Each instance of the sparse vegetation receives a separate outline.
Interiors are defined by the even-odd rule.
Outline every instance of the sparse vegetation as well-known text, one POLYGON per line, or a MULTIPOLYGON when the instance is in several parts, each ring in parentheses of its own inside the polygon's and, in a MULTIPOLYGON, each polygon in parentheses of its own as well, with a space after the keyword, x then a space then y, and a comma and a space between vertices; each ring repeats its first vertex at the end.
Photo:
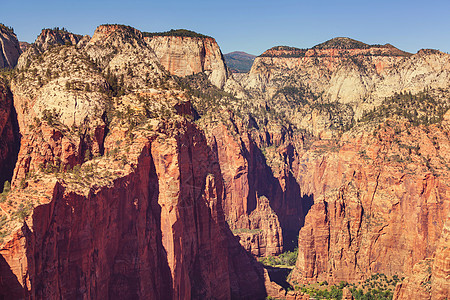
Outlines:
POLYGON ((143 32, 144 37, 164 36, 169 36, 188 37, 207 38, 211 38, 211 37, 192 31, 184 29, 171 29, 170 31, 162 32, 143 32))
POLYGON ((379 107, 375 108, 371 111, 364 113, 359 122, 382 121, 383 119, 396 116, 406 118, 413 126, 424 125, 428 125, 441 122, 445 113, 450 107, 449 102, 447 101, 436 98, 426 91, 424 91, 414 95, 410 93, 400 93, 385 99, 379 107))
POLYGON ((11 189, 11 186, 9 181, 5 181, 4 184, 2 193, 0 193, 0 201, 1 203, 5 202, 7 196, 11 189))
POLYGON ((307 294, 318 299, 342 299, 342 291, 346 286, 352 294, 355 300, 391 300, 393 296, 393 292, 397 283, 402 280, 396 275, 389 277, 384 274, 377 273, 372 275, 364 281, 358 284, 341 281, 339 284, 330 286, 326 281, 316 284, 304 285, 294 285, 294 290, 307 294))
POLYGON ((25 220, 31 213, 34 207, 33 203, 30 201, 29 201, 25 204, 21 203, 16 211, 12 214, 12 218, 17 218, 21 221, 25 220))
POLYGON ((53 110, 44 109, 42 113, 42 120, 46 121, 50 126, 52 126, 58 123, 59 123, 59 117, 60 117, 55 108, 53 108, 53 110))
POLYGON ((14 29, 12 27, 4 25, 3 23, 0 23, 0 29, 2 29, 6 31, 14 34, 14 29))
POLYGON ((114 73, 113 73, 108 69, 106 72, 105 76, 106 82, 107 80, 109 87, 109 91, 108 89, 107 94, 113 97, 119 97, 124 95, 126 91, 126 90, 124 86, 124 75, 122 74, 119 79, 114 73))
POLYGON ((263 257, 258 259, 261 263, 267 266, 286 266, 291 267, 295 266, 298 254, 298 248, 294 249, 296 250, 291 251, 287 251, 277 256, 271 256, 263 257))

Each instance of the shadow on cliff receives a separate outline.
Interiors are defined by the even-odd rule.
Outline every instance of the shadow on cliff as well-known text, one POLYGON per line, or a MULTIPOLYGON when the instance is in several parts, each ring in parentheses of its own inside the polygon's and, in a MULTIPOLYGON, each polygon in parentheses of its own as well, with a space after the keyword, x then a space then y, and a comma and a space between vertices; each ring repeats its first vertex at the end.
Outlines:
MULTIPOLYGON (((7 181, 11 182, 13 175, 14 170, 17 162, 21 142, 21 138, 16 111, 12 100, 11 102, 9 121, 1 134, 0 139, 0 148, 7 148, 7 155, 4 159, 4 163, 0 172, 0 189, 2 192, 5 182, 7 181)), ((13 98, 13 97, 10 91, 8 91, 9 97, 13 98)))
POLYGON ((91 190, 87 196, 67 191, 60 185, 56 187, 54 196, 51 202, 34 208, 32 246, 27 248, 28 265, 32 283, 32 298, 41 299, 59 298, 64 299, 172 299, 172 279, 166 252, 162 243, 161 220, 161 208, 158 203, 159 193, 158 179, 150 152, 146 148, 139 159, 138 167, 133 173, 115 180, 113 185, 91 190))
MULTIPOLYGON (((182 236, 174 237, 174 247, 175 261, 184 262, 184 266, 175 267, 176 272, 182 277, 182 268, 186 269, 185 273, 191 284, 190 299, 264 299, 267 295, 264 283, 264 270, 261 264, 241 246, 238 238, 234 236, 226 221, 221 201, 223 200, 223 181, 219 163, 214 159, 215 155, 207 144, 205 135, 193 127, 189 127, 190 132, 184 138, 179 140, 179 162, 181 187, 177 207, 178 218, 172 226, 173 232, 182 236)), ((181 292, 187 288, 183 282, 176 282, 177 288, 181 291, 179 296, 188 295, 181 292)))
MULTIPOLYGON (((257 202, 256 196, 265 196, 270 200, 270 205, 277 215, 279 219, 283 235, 283 251, 293 251, 298 245, 298 238, 299 230, 303 227, 306 216, 314 202, 313 195, 302 195, 300 186, 290 170, 285 168, 281 171, 285 173, 283 173, 278 180, 274 175, 272 170, 268 165, 265 157, 260 148, 252 142, 250 145, 251 149, 245 149, 245 154, 249 161, 249 180, 248 215, 256 208, 257 202), (281 181, 284 181, 284 189, 281 181)), ((289 168, 294 160, 294 154, 295 150, 292 145, 288 145, 286 149, 285 158, 289 168)))
POLYGON ((9 265, 6 261, 2 255, 0 255, 0 300, 8 300, 25 299, 25 290, 19 282, 16 276, 12 271, 9 265))
POLYGON ((292 287, 291 286, 287 279, 288 276, 292 270, 292 269, 288 268, 265 266, 265 268, 267 271, 271 282, 274 282, 283 288, 283 289, 287 290, 292 287))

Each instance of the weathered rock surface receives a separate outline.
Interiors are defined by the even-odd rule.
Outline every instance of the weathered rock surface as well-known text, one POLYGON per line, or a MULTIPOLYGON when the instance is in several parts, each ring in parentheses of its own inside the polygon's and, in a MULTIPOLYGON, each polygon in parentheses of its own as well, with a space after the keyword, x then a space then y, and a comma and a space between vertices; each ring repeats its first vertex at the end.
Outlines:
POLYGON ((82 36, 75 34, 69 32, 64 29, 55 28, 53 29, 43 29, 38 37, 34 43, 34 46, 38 48, 42 52, 44 52, 50 48, 55 46, 62 45, 75 45, 81 40, 82 36))
POLYGON ((19 45, 22 53, 26 51, 30 45, 30 43, 22 41, 19 41, 19 45))
POLYGON ((155 53, 146 43, 142 34, 139 30, 128 26, 120 25, 101 25, 96 29, 94 34, 84 48, 85 51, 88 55, 99 67, 112 73, 116 76, 118 86, 124 86, 130 89, 143 89, 160 85, 166 78, 167 72, 162 69, 155 53))
POLYGON ((411 274, 401 283, 397 285, 393 299, 411 299, 415 298, 435 300, 441 300, 448 299, 450 295, 450 263, 449 259, 450 255, 450 235, 449 218, 447 215, 447 220, 442 231, 441 237, 438 243, 437 249, 433 258, 428 258, 419 262, 415 265, 411 274))
MULTIPOLYGON (((448 162, 450 158, 449 113, 440 115, 448 106, 449 55, 426 49, 412 56, 389 45, 372 46, 341 37, 306 50, 284 47, 271 49, 257 59, 250 74, 227 79, 227 70, 215 40, 202 37, 146 36, 138 30, 124 25, 99 25, 92 38, 46 30, 20 58, 17 69, 10 82, 21 135, 21 147, 12 182, 13 189, 0 201, 1 241, 0 297, 45 299, 49 298, 262 299, 266 296, 289 299, 308 299, 307 295, 292 291, 288 292, 271 280, 252 256, 277 255, 290 247, 299 232, 297 265, 289 279, 298 283, 314 281, 358 281, 375 273, 408 276, 395 292, 398 300, 418 293, 426 299, 442 299, 448 290, 448 226, 444 224, 450 210, 448 162), (436 96, 417 110, 421 122, 406 121, 409 112, 393 107, 379 119, 366 120, 351 128, 362 110, 380 105, 382 99, 399 91, 420 91, 426 86, 436 96)), ((0 109, 0 123, 12 115, 4 104, 0 109)), ((415 101, 427 100, 424 92, 415 101)), ((4 100, 10 97, 5 87, 4 100)))
POLYGON ((351 43, 336 39, 309 49, 301 49, 280 46, 268 50, 256 58, 251 71, 240 79, 240 83, 256 103, 268 106, 279 114, 284 114, 289 122, 318 136, 322 134, 330 134, 329 127, 351 124, 351 118, 359 119, 363 113, 381 104, 385 97, 389 97, 396 93, 405 92, 417 93, 427 88, 437 89, 441 88, 446 89, 450 78, 450 55, 434 50, 421 50, 413 56, 390 45, 368 45, 355 41, 351 43))
POLYGON ((7 27, 0 23, 0 68, 14 68, 16 65, 19 57, 22 52, 19 43, 15 34, 12 29, 7 27))
POLYGON ((249 252, 256 256, 272 255, 276 255, 281 253, 283 249, 283 242, 282 229, 279 222, 278 217, 271 207, 268 199, 264 196, 257 199, 257 207, 248 216, 244 214, 240 221, 247 218, 248 225, 249 229, 246 228, 247 224, 236 225, 238 228, 233 231, 234 234, 239 236, 241 245, 249 252))
POLYGON ((28 261, 26 253, 27 242, 24 234, 28 234, 28 229, 25 224, 20 230, 15 233, 10 241, 3 245, 0 251, 0 296, 4 299, 26 299, 29 295, 30 283, 28 275, 28 261))
MULTIPOLYGON (((232 289, 230 282, 231 260, 229 256, 223 216, 220 212, 221 187, 215 182, 213 173, 220 178, 220 173, 212 170, 203 156, 208 149, 197 133, 187 132, 177 137, 152 142, 143 148, 135 169, 128 175, 118 179, 109 187, 99 188, 85 196, 61 188, 52 203, 37 208, 33 217, 34 251, 42 253, 38 259, 32 261, 33 287, 32 294, 39 298, 69 297, 104 298, 119 297, 124 299, 139 298, 169 299, 207 298, 230 299, 232 294, 240 296, 241 291, 232 289), (187 151, 194 151, 196 161, 191 161, 187 151), (47 260, 57 255, 59 261, 47 260), (51 220, 43 216, 54 216, 51 220), (95 274, 88 270, 98 270, 95 274), (75 282, 70 278, 79 278, 75 282), (63 293, 59 288, 62 284, 63 293), (179 148, 184 143, 184 149, 179 148)), ((110 136, 112 145, 115 140, 114 136, 110 136)))
MULTIPOLYGON (((253 299, 264 298, 265 293, 262 274, 254 260, 242 250, 226 225, 221 205, 222 189, 219 170, 213 160, 207 159, 210 155, 204 135, 192 125, 172 123, 168 127, 173 133, 145 136, 138 132, 130 147, 128 163, 108 185, 101 186, 93 185, 81 190, 71 183, 68 177, 64 183, 57 183, 54 196, 50 203, 34 208, 32 229, 25 237, 30 244, 27 248, 28 275, 31 283, 30 296, 36 299, 79 297, 93 299, 117 297, 124 299, 148 298, 157 299, 211 299, 253 299)), ((108 151, 116 146, 116 141, 121 138, 121 130, 116 130, 107 138, 105 147, 108 151)), ((94 160, 99 172, 105 164, 111 166, 118 165, 113 159, 94 160)), ((2 250, 2 257, 16 256, 6 246, 2 250)), ((19 270, 17 266, 10 264, 12 270, 19 270)), ((22 265, 20 270, 26 269, 26 265, 22 265)))
POLYGON ((11 88, 14 95, 14 105, 17 112, 17 117, 22 138, 20 151, 13 179, 16 184, 30 173, 52 166, 64 169, 71 168, 92 155, 99 155, 103 150, 103 139, 105 125, 103 116, 108 98, 104 91, 108 89, 108 84, 104 77, 97 71, 91 61, 76 50, 74 46, 59 46, 36 56, 32 53, 33 49, 29 49, 19 62, 20 74, 12 81, 11 88), (69 56, 73 60, 65 60, 69 56))
POLYGON ((250 71, 251 67, 256 56, 240 51, 237 51, 225 54, 224 53, 224 58, 230 71, 234 73, 245 73, 250 71))
POLYGON ((253 88, 265 91, 270 98, 278 89, 289 84, 295 84, 294 80, 298 79, 316 94, 323 93, 325 98, 332 102, 337 101, 343 103, 379 101, 395 92, 408 91, 415 93, 421 91, 426 87, 436 88, 447 87, 447 80, 449 76, 449 55, 438 51, 422 50, 413 55, 403 52, 392 46, 369 46, 365 49, 320 48, 319 45, 311 49, 301 49, 281 47, 276 47, 268 50, 256 59, 248 77, 243 80, 247 88, 253 88))
POLYGON ((30 297, 34 299, 71 298, 92 299, 262 299, 266 296, 262 266, 244 250, 226 223, 222 205, 224 194, 220 167, 202 131, 185 118, 193 119, 189 98, 181 91, 153 88, 147 77, 170 81, 163 70, 159 69, 156 57, 139 37, 139 32, 127 27, 104 26, 99 29, 85 47, 56 46, 40 54, 30 52, 21 63, 21 70, 11 84, 23 139, 13 179, 13 189, 0 204, 2 221, 7 220, 4 230, 7 236, 1 246, 0 295, 13 298, 30 297), (135 62, 132 74, 127 73, 128 66, 135 62), (149 76, 142 74, 147 69, 149 76), (139 56, 149 54, 147 58, 139 56))
POLYGON ((211 124, 206 124, 204 128, 210 137, 211 147, 217 151, 217 160, 219 161, 225 184, 225 197, 223 205, 227 221, 233 231, 240 236, 242 245, 255 255, 262 256, 280 254, 285 246, 289 249, 293 248, 292 241, 296 236, 303 223, 306 212, 307 199, 302 199, 300 189, 290 170, 290 163, 296 155, 287 128, 277 128, 273 131, 261 132, 249 130, 237 119, 231 115, 227 125, 220 123, 216 126, 211 124), (265 155, 261 151, 265 151, 265 155))
POLYGON ((203 72, 207 75, 212 84, 220 88, 224 86, 228 76, 227 68, 220 49, 215 40, 209 37, 192 37, 170 36, 153 36, 145 38, 149 46, 155 51, 156 55, 163 66, 170 74, 182 77, 203 72))
POLYGON ((433 256, 437 249, 438 243, 450 205, 448 195, 449 187, 448 170, 446 165, 450 143, 448 137, 448 122, 426 128, 420 127, 412 127, 409 123, 389 121, 378 129, 367 127, 353 130, 344 134, 338 144, 316 144, 300 161, 300 165, 306 165, 309 171, 300 171, 297 176, 301 181, 302 191, 314 196, 314 203, 299 234, 299 254, 294 274, 298 279, 337 282, 341 280, 354 281, 367 277, 370 273, 382 273, 389 275, 410 273, 417 262, 433 256), (320 152, 327 148, 331 150, 322 155, 320 152), (417 145, 413 149, 409 145, 417 145))

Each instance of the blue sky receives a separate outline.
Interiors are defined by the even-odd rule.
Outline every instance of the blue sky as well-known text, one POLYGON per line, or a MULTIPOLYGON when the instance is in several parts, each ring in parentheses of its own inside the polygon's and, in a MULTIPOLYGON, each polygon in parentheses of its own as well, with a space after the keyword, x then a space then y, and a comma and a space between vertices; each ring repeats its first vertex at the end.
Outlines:
POLYGON ((403 50, 414 52, 422 48, 433 48, 450 53, 450 0, 444 0, 397 0, 358 1, 350 0, 297 1, 287 0, 270 1, 238 0, 221 1, 207 0, 182 1, 178 0, 148 1, 116 0, 104 1, 84 0, 72 1, 24 0, 22 1, 8 1, 0 5, 0 23, 13 27, 19 40, 33 42, 43 27, 64 27, 75 33, 92 35, 98 25, 106 23, 116 23, 130 25, 142 31, 162 31, 181 28, 189 29, 214 37, 220 45, 223 53, 239 50, 258 55, 267 49, 277 45, 287 45, 302 48, 308 48, 334 37, 342 36, 349 37, 371 44, 377 43, 381 44, 390 43, 403 50))

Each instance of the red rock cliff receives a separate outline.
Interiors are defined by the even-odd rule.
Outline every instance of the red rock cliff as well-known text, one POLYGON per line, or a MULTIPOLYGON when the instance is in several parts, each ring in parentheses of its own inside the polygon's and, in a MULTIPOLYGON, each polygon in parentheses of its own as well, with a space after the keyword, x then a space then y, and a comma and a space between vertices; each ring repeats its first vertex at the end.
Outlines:
POLYGON ((283 127, 257 131, 247 129, 240 119, 230 115, 227 124, 207 125, 206 130, 210 136, 210 143, 217 152, 217 160, 219 161, 225 184, 225 197, 223 205, 227 221, 234 233, 240 236, 242 245, 253 254, 259 256, 264 256, 280 254, 284 248, 292 249, 299 229, 303 224, 306 212, 304 206, 308 206, 307 199, 302 198, 299 185, 292 175, 291 164, 297 154, 293 144, 295 140, 287 128, 283 127))
MULTIPOLYGON (((200 131, 188 123, 168 124, 175 133, 168 135, 136 135, 128 157, 129 164, 107 185, 92 185, 87 189, 80 189, 68 182, 56 183, 54 196, 49 203, 36 207, 33 214, 31 230, 23 234, 28 247, 21 241, 13 249, 26 250, 27 263, 18 266, 9 264, 2 268, 2 278, 14 278, 3 273, 10 267, 18 279, 27 274, 30 283, 27 287, 33 299, 71 298, 78 297, 93 299, 106 298, 137 299, 212 299, 253 299, 264 298, 265 293, 263 273, 252 257, 245 253, 231 233, 225 221, 221 203, 223 195, 220 170, 213 160, 205 138, 200 131)), ((115 146, 115 141, 121 138, 121 131, 115 131, 107 138, 106 150, 115 146)), ((4 258, 16 256, 8 247, 4 247, 1 253, 4 258)), ((92 163, 103 165, 101 160, 92 163)))
POLYGON ((389 275, 410 273, 416 263, 434 255, 450 206, 448 194, 449 188, 448 170, 445 166, 445 162, 448 158, 448 123, 444 122, 442 126, 412 127, 407 123, 391 121, 370 133, 363 129, 352 133, 344 134, 338 145, 317 144, 310 150, 308 155, 302 157, 301 163, 309 166, 312 173, 298 173, 303 191, 311 194, 314 198, 314 203, 299 234, 299 254, 294 274, 300 280, 355 281, 363 278, 372 273, 382 273, 389 275), (334 149, 323 156, 320 149, 334 149), (404 145, 416 145, 414 149, 404 145))

